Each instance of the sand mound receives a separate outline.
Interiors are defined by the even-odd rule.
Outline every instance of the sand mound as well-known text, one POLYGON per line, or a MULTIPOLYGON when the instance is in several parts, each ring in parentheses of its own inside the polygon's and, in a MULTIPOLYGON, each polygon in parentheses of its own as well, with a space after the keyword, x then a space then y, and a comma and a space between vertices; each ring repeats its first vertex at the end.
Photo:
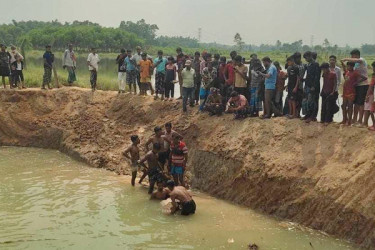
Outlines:
POLYGON ((0 91, 0 145, 34 146, 58 149, 86 162, 93 166, 106 168, 125 174, 129 173, 129 167, 120 155, 128 144, 130 135, 139 134, 143 143, 151 134, 153 127, 171 121, 177 130, 184 135, 190 149, 189 161, 191 181, 193 186, 211 194, 283 218, 350 240, 366 248, 375 249, 375 144, 374 135, 363 129, 340 127, 336 125, 325 127, 315 124, 308 125, 296 120, 289 120, 278 118, 267 121, 256 119, 249 119, 242 121, 234 121, 230 115, 214 118, 193 111, 184 116, 181 111, 181 104, 177 102, 168 103, 131 95, 118 95, 114 92, 96 92, 93 96, 90 90, 74 88, 65 88, 46 92, 31 89, 20 91, 0 91))

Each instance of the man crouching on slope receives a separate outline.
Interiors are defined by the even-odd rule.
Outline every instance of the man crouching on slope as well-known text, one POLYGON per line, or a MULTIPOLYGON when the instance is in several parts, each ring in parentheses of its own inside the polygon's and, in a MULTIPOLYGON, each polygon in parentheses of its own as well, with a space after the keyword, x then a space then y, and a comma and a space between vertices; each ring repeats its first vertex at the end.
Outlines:
POLYGON ((175 213, 178 208, 178 204, 177 204, 176 200, 179 200, 182 207, 181 211, 181 215, 185 215, 186 216, 192 214, 194 214, 196 209, 196 205, 192 197, 188 192, 186 188, 182 186, 175 186, 175 185, 174 181, 170 180, 167 183, 167 188, 171 191, 169 195, 172 201, 172 214, 175 213))

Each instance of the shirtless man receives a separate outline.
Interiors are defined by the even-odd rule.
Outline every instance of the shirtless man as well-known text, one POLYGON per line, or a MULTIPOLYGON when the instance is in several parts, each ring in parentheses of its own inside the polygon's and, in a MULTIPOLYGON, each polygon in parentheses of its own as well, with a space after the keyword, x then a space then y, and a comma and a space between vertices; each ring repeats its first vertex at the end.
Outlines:
MULTIPOLYGON (((132 144, 125 150, 123 154, 125 158, 129 159, 131 162, 131 166, 132 176, 131 183, 133 187, 135 184, 135 180, 137 175, 138 165, 137 161, 140 159, 140 151, 138 147, 139 143, 140 145, 140 140, 138 136, 139 135, 132 135, 131 138, 132 144)), ((144 175, 142 177, 139 181, 140 184, 147 174, 147 168, 143 168, 144 175)))
POLYGON ((186 215, 194 214, 196 209, 196 205, 192 197, 188 192, 185 187, 181 186, 175 186, 175 185, 174 181, 170 180, 167 182, 167 186, 170 191, 169 195, 172 201, 172 213, 173 213, 177 210, 178 206, 175 200, 179 200, 182 207, 181 211, 181 215, 186 215))
POLYGON ((159 180, 157 183, 157 190, 154 192, 152 194, 150 198, 150 199, 165 200, 169 197, 169 189, 165 188, 164 189, 164 184, 163 182, 159 180))
POLYGON ((160 163, 164 171, 164 166, 169 156, 169 154, 167 151, 168 148, 165 147, 164 142, 167 142, 169 145, 171 142, 164 134, 163 136, 163 132, 161 128, 157 126, 157 127, 154 128, 155 135, 148 140, 145 145, 145 151, 148 152, 149 150, 149 144, 154 143, 152 144, 158 143, 161 147, 161 148, 158 154, 158 160, 160 163))
POLYGON ((148 168, 149 184, 149 188, 148 193, 152 195, 156 181, 162 179, 163 177, 162 170, 158 160, 158 154, 162 148, 161 144, 157 143, 153 143, 153 149, 146 154, 142 159, 138 161, 138 165, 139 164, 145 167, 146 167, 144 163, 147 161, 148 168))

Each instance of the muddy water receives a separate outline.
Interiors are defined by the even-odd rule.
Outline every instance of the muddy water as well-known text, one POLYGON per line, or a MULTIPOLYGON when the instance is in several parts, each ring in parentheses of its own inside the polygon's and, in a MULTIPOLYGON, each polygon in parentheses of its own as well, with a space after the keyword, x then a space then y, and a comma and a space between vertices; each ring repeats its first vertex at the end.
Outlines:
POLYGON ((299 228, 290 223, 282 222, 208 196, 197 193, 195 197, 197 204, 197 213, 191 217, 171 216, 162 215, 159 202, 149 201, 145 187, 139 186, 134 188, 130 186, 128 178, 118 176, 108 171, 91 168, 56 151, 28 148, 0 147, 0 249, 169 249, 246 249, 248 242, 256 242, 263 249, 354 249, 348 244, 309 230, 299 228))

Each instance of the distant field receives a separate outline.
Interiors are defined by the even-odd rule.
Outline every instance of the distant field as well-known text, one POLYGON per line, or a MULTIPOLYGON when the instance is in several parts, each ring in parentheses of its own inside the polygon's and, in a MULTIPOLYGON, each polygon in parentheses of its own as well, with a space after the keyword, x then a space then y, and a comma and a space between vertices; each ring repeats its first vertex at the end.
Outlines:
MULTIPOLYGON (((101 60, 99 67, 98 78, 98 88, 104 90, 117 90, 117 66, 115 62, 117 55, 116 53, 99 53, 101 60)), ((27 69, 24 71, 25 81, 28 87, 33 87, 41 86, 43 75, 43 61, 42 59, 43 51, 34 51, 26 51, 26 59, 27 69)), ((88 53, 77 53, 77 82, 73 85, 81 87, 90 87, 88 69, 86 63, 88 53)), ((54 52, 55 56, 55 65, 57 70, 60 83, 67 84, 67 72, 62 67, 62 52, 54 52)), ((283 66, 290 53, 280 52, 262 52, 257 53, 259 58, 266 56, 269 56, 274 61, 279 61, 283 66)), ((151 56, 155 56, 158 49, 163 49, 165 55, 175 55, 175 48, 151 48, 148 52, 151 56)), ((208 52, 218 53, 229 58, 230 51, 220 51, 212 49, 208 52)), ((328 55, 318 55, 318 62, 328 61, 328 55)), ((370 56, 364 56, 369 65, 375 60, 375 55, 370 56)), ((187 54, 194 54, 195 51, 202 51, 202 49, 191 49, 183 51, 187 54)), ((248 60, 250 56, 251 52, 245 52, 240 54, 248 60)), ((338 55, 339 60, 346 55, 338 55)), ((371 69, 368 74, 372 74, 371 69)))

